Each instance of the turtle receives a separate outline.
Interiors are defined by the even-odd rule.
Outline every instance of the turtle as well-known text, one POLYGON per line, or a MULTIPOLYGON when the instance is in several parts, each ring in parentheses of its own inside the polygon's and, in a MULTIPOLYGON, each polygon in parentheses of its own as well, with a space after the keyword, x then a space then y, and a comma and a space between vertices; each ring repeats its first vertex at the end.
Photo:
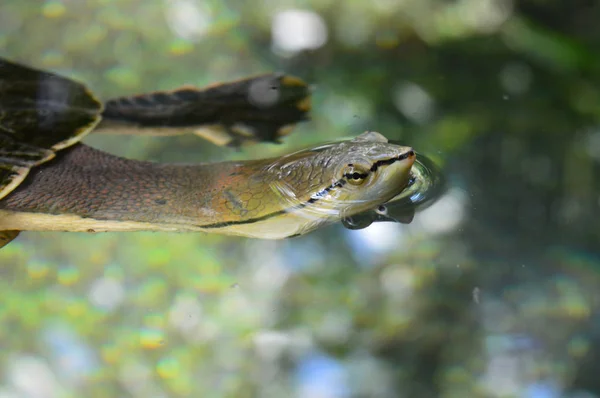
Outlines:
POLYGON ((281 74, 268 74, 215 85, 200 89, 186 87, 167 92, 157 92, 100 102, 84 84, 69 78, 0 58, 0 227, 1 245, 8 243, 22 230, 95 232, 144 230, 191 232, 198 231, 264 239, 280 239, 303 235, 320 227, 375 208, 400 194, 409 184, 416 155, 412 147, 391 143, 379 132, 367 131, 350 140, 330 143, 272 158, 190 164, 167 164, 125 159, 85 145, 80 141, 91 131, 145 134, 173 134, 190 130, 204 137, 221 137, 211 141, 223 145, 240 145, 246 142, 278 142, 296 123, 308 120, 310 105, 310 87, 299 78, 281 74))

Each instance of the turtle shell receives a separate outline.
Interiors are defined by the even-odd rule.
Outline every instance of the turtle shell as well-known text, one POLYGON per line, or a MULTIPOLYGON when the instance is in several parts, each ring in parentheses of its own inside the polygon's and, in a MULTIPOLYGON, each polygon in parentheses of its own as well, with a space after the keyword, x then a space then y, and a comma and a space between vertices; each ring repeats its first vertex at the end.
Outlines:
POLYGON ((30 169, 53 158, 56 152, 77 143, 94 128, 101 118, 102 104, 83 84, 51 73, 38 70, 2 59, 0 59, 0 200, 12 191, 24 180, 30 169))

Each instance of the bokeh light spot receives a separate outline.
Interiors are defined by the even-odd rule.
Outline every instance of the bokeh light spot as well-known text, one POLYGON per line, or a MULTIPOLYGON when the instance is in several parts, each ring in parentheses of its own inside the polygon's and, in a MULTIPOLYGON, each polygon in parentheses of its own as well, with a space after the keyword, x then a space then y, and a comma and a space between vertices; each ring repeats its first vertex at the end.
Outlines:
POLYGON ((50 268, 46 262, 36 261, 32 261, 27 264, 27 271, 29 276, 34 279, 41 279, 47 276, 50 268))
POLYGON ((157 363, 156 370, 160 377, 169 379, 177 377, 181 371, 179 362, 176 359, 167 357, 162 359, 157 363))
POLYGON ((42 12, 45 17, 52 18, 56 18, 60 17, 66 13, 66 7, 61 1, 51 0, 50 1, 46 1, 42 9, 42 12))
POLYGON ((132 89, 138 87, 140 83, 139 75, 131 69, 123 66, 120 66, 109 69, 106 73, 106 78, 113 83, 124 88, 132 89))
POLYGON ((184 55, 189 53, 193 51, 194 47, 193 43, 191 41, 183 39, 176 39, 170 44, 169 48, 169 52, 173 55, 184 55))
POLYGON ((89 296, 90 301, 96 306, 104 310, 111 311, 121 304, 125 296, 124 288, 120 282, 112 278, 102 278, 95 280, 90 289, 89 296))
POLYGON ((63 285, 70 286, 74 284, 78 281, 80 276, 79 271, 76 267, 70 266, 66 266, 59 269, 58 274, 58 282, 63 285))
POLYGON ((120 354, 121 352, 119 348, 116 345, 112 344, 106 344, 101 347, 101 356, 102 358, 106 363, 113 364, 117 362, 121 356, 120 354))
POLYGON ((158 329, 150 328, 146 328, 141 330, 140 335, 140 343, 143 348, 150 349, 155 349, 161 347, 165 344, 165 335, 163 331, 158 329))
POLYGON ((425 123, 432 118, 434 111, 434 103, 432 97, 423 88, 416 84, 410 82, 406 82, 397 86, 393 93, 393 102, 399 111, 414 122, 421 124, 425 123))
POLYGON ((275 15, 272 24, 272 42, 275 49, 280 51, 293 53, 305 50, 313 50, 321 47, 328 41, 328 31, 325 22, 321 16, 314 12, 302 10, 286 10, 275 15))
POLYGON ((211 10, 207 1, 198 2, 189 0, 169 0, 167 3, 167 22, 172 31, 179 37, 183 39, 190 40, 198 39, 204 36, 208 31, 213 19, 211 10))

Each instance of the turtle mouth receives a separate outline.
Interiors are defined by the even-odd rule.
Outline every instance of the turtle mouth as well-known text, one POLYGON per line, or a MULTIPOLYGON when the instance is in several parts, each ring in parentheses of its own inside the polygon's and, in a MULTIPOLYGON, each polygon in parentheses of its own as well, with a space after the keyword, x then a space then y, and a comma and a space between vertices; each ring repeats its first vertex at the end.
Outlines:
POLYGON ((416 158, 415 152, 412 149, 396 157, 391 158, 377 161, 370 168, 368 172, 363 173, 359 173, 355 172, 351 174, 346 174, 345 173, 343 177, 347 180, 352 178, 356 179, 359 178, 364 179, 368 177, 370 173, 377 171, 379 167, 383 166, 387 166, 391 165, 396 162, 416 158))
POLYGON ((390 165, 398 161, 402 161, 410 158, 414 158, 416 156, 414 151, 415 150, 411 149, 410 150, 396 157, 375 162, 370 169, 371 172, 375 172, 380 166, 389 165, 390 165))

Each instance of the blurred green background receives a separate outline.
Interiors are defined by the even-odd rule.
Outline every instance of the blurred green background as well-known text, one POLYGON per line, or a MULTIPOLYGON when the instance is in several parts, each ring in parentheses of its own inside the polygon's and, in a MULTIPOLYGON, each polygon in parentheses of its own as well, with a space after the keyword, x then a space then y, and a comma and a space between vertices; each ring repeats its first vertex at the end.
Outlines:
POLYGON ((0 56, 83 80, 102 98, 237 78, 261 72, 281 71, 302 77, 315 86, 313 120, 300 126, 281 146, 263 144, 238 151, 215 147, 193 136, 147 138, 91 135, 85 143, 132 158, 160 161, 208 161, 269 156, 375 129, 436 159, 452 186, 447 195, 408 225, 381 223, 357 232, 335 225, 301 238, 270 242, 197 234, 135 233, 122 234, 24 233, 0 252, 0 397, 290 397, 313 398, 378 397, 525 397, 529 398, 600 397, 600 295, 600 123, 600 4, 590 0, 385 0, 357 1, 324 0, 247 2, 206 0, 65 0, 37 1, 3 0, 0 4, 0 56))

